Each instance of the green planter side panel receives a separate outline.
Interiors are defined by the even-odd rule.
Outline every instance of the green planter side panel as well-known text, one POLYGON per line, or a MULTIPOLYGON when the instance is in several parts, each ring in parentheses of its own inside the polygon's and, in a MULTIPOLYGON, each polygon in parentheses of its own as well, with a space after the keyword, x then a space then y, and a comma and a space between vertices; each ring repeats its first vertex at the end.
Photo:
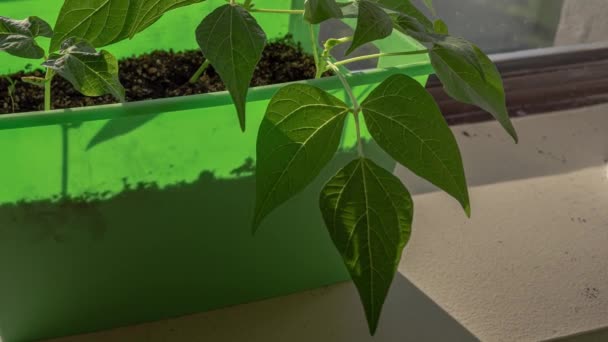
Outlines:
MULTIPOLYGON (((88 332, 192 313, 287 294, 349 279, 326 231, 318 209, 318 192, 329 177, 354 157, 355 138, 352 121, 347 124, 341 152, 310 187, 269 217, 256 236, 251 236, 250 225, 253 210, 255 187, 253 172, 257 130, 268 102, 279 86, 252 89, 248 101, 248 131, 241 134, 229 94, 220 93, 134 103, 0 117, 0 145, 3 161, 0 173, 0 335, 5 342, 25 341, 88 332)), ((215 0, 169 13, 148 31, 129 42, 108 47, 120 57, 159 48, 194 49, 194 39, 175 39, 186 35, 174 28, 185 23, 195 27, 203 13, 224 0, 215 0)), ((431 69, 423 56, 410 59, 393 59, 380 62, 411 65, 379 71, 356 73, 349 78, 356 94, 362 98, 391 73, 408 73, 424 83, 431 69)), ((38 15, 53 22, 62 0, 25 0, 0 3, 0 14, 15 17, 38 15)), ((260 17, 262 25, 276 37, 298 26, 283 16, 260 17)), ((345 99, 337 78, 307 81, 345 99)), ((395 164, 372 143, 366 143, 367 154, 389 168, 395 164)), ((22 62, 0 54, 0 71, 22 69, 22 62)), ((387 49, 395 44, 416 49, 406 37, 383 41, 387 49)), ((257 0, 258 6, 276 4, 275 0, 257 0)))

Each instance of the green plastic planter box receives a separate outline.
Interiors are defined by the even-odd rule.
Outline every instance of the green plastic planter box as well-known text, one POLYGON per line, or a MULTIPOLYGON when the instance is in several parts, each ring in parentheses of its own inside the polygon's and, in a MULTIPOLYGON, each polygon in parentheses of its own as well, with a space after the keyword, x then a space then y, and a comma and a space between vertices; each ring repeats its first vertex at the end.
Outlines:
MULTIPOLYGON (((267 105, 278 86, 252 89, 249 96, 247 133, 241 133, 229 95, 222 93, 40 113, 0 116, 0 144, 2 152, 0 171, 0 334, 5 342, 26 341, 87 332, 193 313, 287 294, 345 280, 349 278, 322 222, 318 207, 318 194, 324 180, 353 157, 354 135, 346 135, 341 153, 312 186, 272 215, 254 237, 250 229, 255 187, 253 172, 257 129, 267 105)), ((107 48, 121 57, 157 49, 195 49, 194 29, 207 11, 224 2, 216 0, 170 12, 146 32, 129 41, 107 48)), ((405 65, 380 71, 355 73, 350 79, 357 94, 363 96, 391 73, 408 73, 424 82, 431 69, 424 55, 411 58, 380 61, 384 66, 405 65)), ((63 0, 28 0, 0 2, 0 14, 17 18, 35 14, 53 23, 63 0)), ((257 17, 270 36, 279 37, 289 32, 307 45, 308 32, 298 16, 261 15, 257 17)), ((378 47, 385 52, 415 45, 404 36, 384 40, 378 47)), ((306 82, 326 89, 342 99, 345 95, 337 78, 306 82)), ((0 74, 22 70, 24 62, 2 54, 0 58, 0 74)), ((367 152, 390 167, 391 162, 370 143, 367 152)), ((276 7, 277 0, 257 0, 258 7, 276 7)), ((303 0, 292 5, 301 9, 303 0)), ((346 128, 352 133, 352 122, 346 128)))

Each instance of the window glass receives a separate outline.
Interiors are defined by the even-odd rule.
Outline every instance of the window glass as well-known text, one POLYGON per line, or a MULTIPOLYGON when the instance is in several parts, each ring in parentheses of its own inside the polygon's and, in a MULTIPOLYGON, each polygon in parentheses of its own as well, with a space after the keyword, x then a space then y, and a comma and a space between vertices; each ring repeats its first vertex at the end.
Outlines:
POLYGON ((447 22, 453 35, 465 37, 479 45, 485 51, 489 53, 496 53, 547 47, 558 45, 588 43, 600 41, 608 39, 608 21, 604 19, 608 14, 608 1, 603 0, 448 0, 435 0, 434 2, 439 16, 447 22))

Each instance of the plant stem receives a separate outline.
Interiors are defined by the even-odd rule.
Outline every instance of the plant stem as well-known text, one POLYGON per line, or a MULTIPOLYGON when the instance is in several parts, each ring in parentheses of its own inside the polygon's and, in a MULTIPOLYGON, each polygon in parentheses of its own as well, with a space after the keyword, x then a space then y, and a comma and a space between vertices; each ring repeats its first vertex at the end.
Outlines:
POLYGON ((355 121, 355 125, 357 137, 357 141, 358 153, 360 157, 364 157, 363 145, 361 137, 361 130, 359 116, 361 110, 358 102, 355 96, 351 87, 348 82, 344 76, 340 71, 336 64, 335 64, 330 61, 326 61, 327 65, 332 69, 333 69, 337 76, 339 78, 353 105, 353 113, 355 121))
POLYGON ((15 98, 13 94, 13 92, 9 92, 9 96, 11 100, 11 103, 12 113, 15 113, 15 109, 16 107, 15 102, 15 98))
POLYGON ((335 63, 336 66, 344 65, 355 62, 384 57, 397 56, 415 55, 428 53, 428 50, 424 49, 426 50, 421 50, 405 52, 387 53, 381 53, 362 56, 352 58, 340 61, 335 63))
POLYGON ((266 13, 285 14, 292 14, 299 15, 304 14, 304 10, 296 10, 276 9, 254 9, 256 8, 248 10, 251 12, 266 13))
POLYGON ((346 43, 352 41, 354 37, 350 36, 351 37, 345 37, 336 39, 332 38, 325 41, 323 45, 324 49, 321 55, 321 59, 318 65, 317 72, 317 78, 321 77, 323 73, 329 69, 327 62, 331 56, 330 55, 331 50, 338 45, 346 43))
POLYGON ((360 115, 360 108, 359 110, 353 113, 354 117, 355 126, 356 130, 357 140, 358 155, 361 157, 364 157, 363 144, 362 145, 361 131, 359 113, 360 115))
POLYGON ((51 96, 52 84, 52 80, 54 76, 54 72, 52 69, 48 68, 47 69, 44 86, 45 90, 44 101, 44 110, 49 112, 52 108, 51 96))
POLYGON ((310 37, 312 45, 313 52, 316 70, 316 74, 315 78, 317 79, 321 78, 322 75, 324 71, 324 67, 321 66, 321 65, 318 46, 318 39, 316 34, 315 33, 314 25, 313 24, 309 24, 310 33, 310 37))
POLYGON ((202 65, 199 68, 193 75, 190 79, 189 82, 189 83, 194 84, 199 80, 201 76, 209 66, 210 64, 209 60, 207 58, 202 65))

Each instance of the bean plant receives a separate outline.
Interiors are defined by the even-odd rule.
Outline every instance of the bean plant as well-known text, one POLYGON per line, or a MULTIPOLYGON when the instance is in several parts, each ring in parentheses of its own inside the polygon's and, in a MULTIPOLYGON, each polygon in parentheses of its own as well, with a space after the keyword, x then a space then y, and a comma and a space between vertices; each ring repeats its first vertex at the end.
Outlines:
MULTIPOLYGON (((241 129, 245 131, 247 95, 252 77, 267 42, 266 34, 252 14, 300 15, 310 28, 318 78, 330 70, 340 81, 348 97, 347 103, 312 84, 289 84, 282 87, 271 99, 258 132, 256 174, 257 187, 255 210, 252 226, 255 233, 269 214, 299 193, 315 179, 339 150, 347 119, 352 118, 357 139, 357 158, 343 167, 327 183, 320 193, 320 210, 333 243, 339 252, 359 292, 371 334, 376 332, 383 305, 411 232, 413 213, 412 197, 403 183, 390 172, 365 155, 362 128, 364 122, 374 141, 397 162, 446 192, 458 201, 468 217, 471 213, 468 190, 460 152, 455 139, 432 96, 414 78, 401 74, 388 77, 365 98, 356 97, 349 83, 349 76, 344 66, 357 61, 419 54, 428 56, 448 95, 461 102, 475 105, 492 114, 517 142, 517 135, 508 116, 501 77, 493 63, 478 47, 462 38, 451 36, 445 23, 437 18, 431 0, 421 0, 433 16, 428 17, 409 0, 359 0, 340 2, 333 0, 307 0, 302 9, 284 8, 269 9, 256 7, 253 0, 229 0, 205 16, 195 31, 195 37, 206 59, 190 80, 194 83, 210 64, 219 74, 233 99, 241 129), (397 31, 420 42, 421 49, 360 56, 337 61, 330 52, 338 45, 347 45, 347 56, 364 45, 390 36, 397 31), (356 26, 352 36, 330 38, 319 47, 316 26, 329 19, 356 18, 356 26)), ((45 109, 50 109, 50 84, 55 73, 65 78, 87 96, 110 94, 123 101, 125 92, 118 79, 118 63, 109 52, 95 49, 132 37, 152 24, 168 11, 205 0, 65 0, 54 29, 37 16, 18 21, 0 16, 0 50, 25 58, 45 58, 46 78, 24 80, 46 87, 45 109), (36 43, 37 37, 51 37, 49 54, 36 43)))

